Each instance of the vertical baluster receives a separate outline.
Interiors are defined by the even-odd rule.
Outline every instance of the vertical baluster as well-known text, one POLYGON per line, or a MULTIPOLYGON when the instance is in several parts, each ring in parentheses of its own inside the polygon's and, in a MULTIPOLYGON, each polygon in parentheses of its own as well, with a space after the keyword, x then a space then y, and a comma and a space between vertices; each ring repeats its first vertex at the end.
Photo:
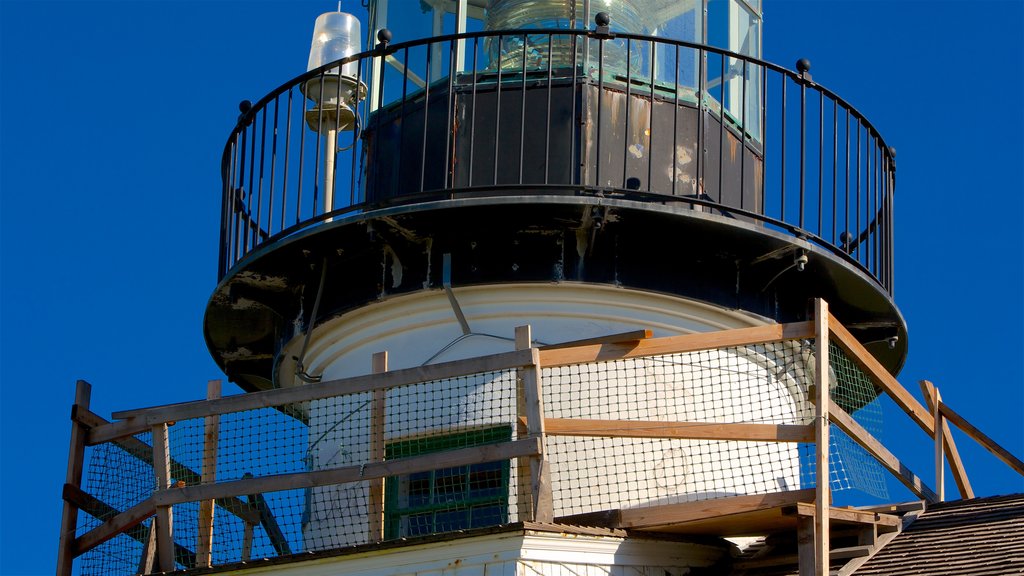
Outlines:
MULTIPOLYGON (((655 112, 655 77, 656 71, 655 67, 657 42, 650 41, 650 107, 648 117, 648 122, 645 152, 648 160, 647 181, 647 191, 652 192, 653 166, 653 142, 654 136, 653 123, 653 119, 655 112)), ((672 149, 673 165, 674 166, 675 149, 672 149)))
POLYGON ((496 91, 496 107, 494 129, 493 166, 492 185, 497 185, 498 181, 499 156, 500 128, 501 105, 502 83, 502 61, 504 41, 504 36, 498 35, 498 44, 499 47, 497 64, 496 91))
POLYGON ((717 201, 720 205, 723 203, 724 183, 725 174, 724 169, 725 132, 726 116, 726 65, 727 57, 723 54, 719 54, 720 58, 720 97, 719 132, 719 143, 718 150, 719 154, 718 165, 718 196, 717 201))
POLYGON ((745 208, 744 198, 745 196, 745 169, 746 147, 747 121, 747 68, 748 62, 744 59, 742 63, 741 90, 741 118, 739 134, 740 166, 740 201, 739 206, 741 210, 745 208))
POLYGON ((632 45, 631 41, 627 37, 626 42, 626 85, 625 106, 623 136, 622 165, 622 179, 621 188, 627 188, 629 148, 629 143, 631 131, 630 118, 632 94, 631 91, 632 82, 631 49, 632 45))
POLYGON ((548 34, 547 51, 547 74, 546 97, 547 101, 546 106, 545 138, 544 159, 544 185, 549 184, 550 148, 551 116, 552 94, 552 85, 553 77, 552 73, 553 57, 552 53, 553 43, 553 34, 548 34))
MULTIPOLYGON (((671 155, 672 161, 671 184, 671 193, 674 197, 677 193, 678 163, 678 131, 679 97, 680 88, 679 83, 680 55, 680 47, 677 43, 674 48, 673 99, 673 115, 671 155)), ((699 92, 698 95, 698 129, 697 148, 700 149, 700 139, 699 134, 701 121, 700 121, 699 92)), ((699 153, 696 153, 697 166, 699 167, 700 159, 699 153)), ((652 97, 652 126, 653 124, 653 115, 654 103, 652 97)), ((651 136, 652 147, 653 149, 653 132, 651 136)), ((695 178, 694 182, 696 182, 696 173, 695 178)))
POLYGON ((471 110, 469 132, 469 154, 468 167, 467 186, 473 187, 473 176, 475 145, 475 120, 478 112, 477 107, 478 62, 478 53, 479 37, 475 37, 473 45, 473 55, 472 62, 473 68, 472 75, 471 98, 471 110))
POLYGON ((281 205, 280 230, 283 230, 286 225, 287 195, 287 189, 288 175, 290 167, 291 119, 292 115, 292 98, 293 88, 288 89, 288 95, 286 107, 286 131, 284 139, 284 158, 282 170, 281 205))
POLYGON ((523 185, 523 166, 525 162, 525 127, 526 105, 526 74, 527 46, 527 36, 525 33, 522 38, 521 71, 521 82, 520 86, 521 98, 519 148, 519 157, 518 184, 523 185))
POLYGON ((274 99, 274 110, 271 155, 270 182, 270 186, 268 194, 268 213, 267 230, 268 236, 273 236, 274 204, 274 197, 276 172, 277 150, 278 131, 279 115, 279 99, 280 95, 276 95, 274 99))

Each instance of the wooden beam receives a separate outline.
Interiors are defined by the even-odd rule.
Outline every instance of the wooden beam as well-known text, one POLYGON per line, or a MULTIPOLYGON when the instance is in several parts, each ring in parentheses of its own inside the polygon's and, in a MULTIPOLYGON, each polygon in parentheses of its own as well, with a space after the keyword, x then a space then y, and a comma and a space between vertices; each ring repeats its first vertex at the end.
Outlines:
POLYGON ((141 523, 155 513, 155 507, 151 497, 107 520, 99 526, 75 539, 73 549, 76 555, 81 555, 120 534, 141 523))
POLYGON ((134 419, 134 424, 120 426, 115 430, 99 429, 93 431, 92 441, 107 441, 141 432, 157 424, 203 417, 216 414, 225 414, 267 407, 273 407, 346 395, 383 390, 406 385, 489 372, 500 371, 531 365, 534 358, 529 351, 517 351, 443 363, 418 366, 377 375, 372 374, 292 387, 228 396, 215 400, 205 400, 115 412, 112 417, 116 419, 134 419))
MULTIPOLYGON (((112 440, 112 442, 127 453, 148 465, 153 466, 153 452, 151 446, 132 436, 112 440)), ((255 524, 259 523, 259 513, 247 503, 237 498, 216 499, 216 504, 226 511, 236 516, 241 520, 255 524)), ((193 471, 183 464, 172 458, 170 462, 171 477, 190 485, 201 484, 201 475, 193 471)), ((92 429, 110 424, 106 419, 88 410, 77 410, 76 419, 92 429)))
POLYGON ((939 406, 942 415, 990 452, 1009 466, 1019 474, 1024 475, 1024 462, 1023 462, 967 421, 967 420, 957 413, 945 403, 940 402, 939 406))
MULTIPOLYGON (((386 422, 386 390, 375 390, 372 397, 370 428, 370 462, 381 462, 385 460, 386 448, 385 438, 386 422)), ((369 481, 368 522, 369 542, 378 542, 383 541, 385 524, 384 520, 385 492, 385 478, 376 478, 369 481)), ((371 362, 371 369, 373 374, 381 374, 388 371, 388 351, 374 353, 371 362)))
POLYGON ((636 342, 586 345, 572 348, 540 350, 540 362, 543 367, 557 366, 658 355, 688 352, 772 342, 812 337, 813 333, 813 325, 809 321, 787 324, 781 324, 640 340, 636 342))
MULTIPOLYGON (((89 409, 91 394, 91 385, 83 380, 77 380, 76 385, 74 403, 72 407, 72 417, 69 448, 65 484, 79 488, 82 479, 87 432, 87 428, 75 419, 76 412, 89 409)), ((74 549, 78 516, 78 507, 73 503, 65 499, 63 503, 56 568, 56 576, 71 576, 75 556, 74 549)))
MULTIPOLYGON (((975 496, 952 434, 947 422, 943 419, 941 425, 944 442, 945 455, 949 462, 951 470, 961 498, 968 499, 974 498, 975 496)), ((932 383, 923 379, 920 384, 928 409, 934 412, 937 408, 929 391, 935 387, 932 383)))
MULTIPOLYGON (((170 572, 175 570, 175 564, 173 542, 173 511, 171 505, 157 503, 156 509, 157 525, 157 550, 160 572, 170 572)), ((153 466, 157 490, 154 494, 154 501, 157 494, 170 488, 171 482, 169 456, 170 451, 169 444, 168 425, 164 423, 152 426, 152 433, 154 457, 153 466)))
POLYGON ((814 529, 814 542, 815 572, 821 576, 827 576, 829 569, 830 528, 831 482, 829 454, 830 447, 829 426, 829 412, 831 401, 829 393, 830 384, 829 373, 829 314, 827 302, 817 297, 814 301, 815 349, 815 368, 814 372, 815 392, 815 405, 816 487, 814 529))
POLYGON ((872 380, 893 399, 895 403, 931 437, 934 433, 934 420, 932 416, 864 347, 835 317, 830 315, 829 320, 829 327, 834 340, 846 353, 854 363, 858 365, 872 380))
POLYGON ((290 473, 230 481, 209 485, 187 486, 154 492, 152 499, 159 507, 214 498, 297 489, 368 480, 374 478, 405 475, 413 473, 537 455, 541 452, 539 439, 528 438, 519 440, 447 451, 362 465, 304 472, 290 473))
POLYGON ((585 419, 557 419, 547 418, 545 422, 545 434, 552 435, 603 437, 693 439, 807 443, 814 441, 815 433, 813 425, 786 425, 764 424, 663 421, 636 421, 585 419))
POLYGON ((653 331, 644 329, 596 337, 563 342, 545 345, 538 348, 541 350, 551 350, 569 348, 599 344, 620 344, 633 343, 643 340, 649 339, 653 337, 653 331))
MULTIPOLYGON (((531 485, 531 464, 528 459, 524 458, 516 460, 516 511, 520 520, 532 520, 534 511, 532 495, 529 489, 531 485)), ((518 368, 516 374, 516 413, 519 418, 515 437, 520 438, 528 436, 526 409, 526 403, 522 373, 524 368, 518 368)), ((529 350, 533 346, 532 335, 532 328, 528 325, 515 327, 514 334, 514 344, 517 351, 529 350)))
POLYGON ((839 406, 832 401, 830 413, 830 420, 859 444, 902 483, 916 495, 931 503, 939 501, 937 495, 918 477, 898 460, 895 456, 839 406))
POLYGON ((814 500, 814 489, 782 492, 761 495, 747 495, 631 509, 622 509, 618 511, 618 524, 610 527, 628 529, 651 528, 661 526, 667 526, 684 522, 761 510, 810 501, 814 500))
MULTIPOLYGON (((211 499, 200 502, 196 554, 196 562, 198 567, 211 567, 214 526, 214 511, 215 501, 211 499)), ((208 484, 216 482, 216 469, 219 434, 219 415, 211 415, 204 418, 204 445, 202 467, 201 484, 208 484)), ((207 384, 207 400, 213 400, 221 397, 221 380, 210 380, 207 384)))

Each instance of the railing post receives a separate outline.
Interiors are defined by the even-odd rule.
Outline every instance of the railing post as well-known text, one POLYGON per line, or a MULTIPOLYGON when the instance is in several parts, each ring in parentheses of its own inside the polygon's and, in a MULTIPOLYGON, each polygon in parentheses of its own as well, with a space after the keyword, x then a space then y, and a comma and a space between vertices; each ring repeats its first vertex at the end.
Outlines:
POLYGON ((931 386, 931 393, 932 413, 934 421, 934 444, 935 466, 935 491, 939 502, 944 501, 944 469, 945 465, 944 452, 944 440, 943 436, 944 420, 940 409, 941 401, 941 395, 937 387, 931 386))
POLYGON ((820 298, 814 300, 815 346, 815 421, 816 467, 815 538, 815 575, 827 576, 829 572, 829 551, 830 545, 829 524, 831 496, 830 491, 829 448, 829 408, 830 404, 829 383, 829 315, 827 302, 820 298))
MULTIPOLYGON (((541 391, 541 374, 538 349, 533 348, 533 366, 519 370, 517 381, 517 402, 520 416, 526 417, 526 436, 540 438, 540 455, 529 458, 528 468, 530 481, 529 499, 519 498, 521 515, 525 503, 529 514, 529 520, 540 522, 553 522, 553 506, 550 485, 550 474, 547 466, 544 446, 545 430, 541 391)), ((530 325, 515 328, 515 341, 517 350, 532 349, 532 337, 530 325)), ((528 467, 519 464, 520 478, 524 478, 528 467)))
MULTIPOLYGON (((74 417, 79 410, 88 410, 90 405, 91 391, 91 385, 83 380, 78 380, 76 384, 75 399, 72 410, 70 443, 65 484, 80 488, 83 473, 85 444, 88 429, 74 417)), ((73 550, 76 534, 78 514, 78 507, 65 499, 63 505, 56 570, 57 576, 71 576, 75 554, 73 550)))
MULTIPOLYGON (((198 538, 196 552, 196 567, 209 567, 212 562, 212 554, 215 500, 211 499, 200 502, 198 525, 198 538)), ((204 447, 201 474, 201 484, 207 484, 216 482, 216 474, 217 452, 219 437, 219 415, 205 416, 204 423, 204 447)), ((207 400, 213 400, 221 397, 221 380, 209 380, 207 386, 207 400)))
MULTIPOLYGON (((175 561, 173 541, 173 514, 171 506, 156 506, 157 555, 159 562, 159 571, 164 572, 172 572, 175 568, 175 561)), ((168 426, 165 422, 152 427, 153 465, 157 490, 165 490, 170 488, 170 461, 168 433, 168 426)))
MULTIPOLYGON (((385 458, 386 391, 382 389, 374 390, 371 408, 370 437, 370 462, 382 462, 385 458)), ((368 536, 370 542, 378 542, 384 540, 384 524, 385 478, 373 478, 369 483, 368 522, 369 531, 368 536)), ((377 375, 388 371, 388 351, 373 353, 372 360, 372 372, 377 375)))

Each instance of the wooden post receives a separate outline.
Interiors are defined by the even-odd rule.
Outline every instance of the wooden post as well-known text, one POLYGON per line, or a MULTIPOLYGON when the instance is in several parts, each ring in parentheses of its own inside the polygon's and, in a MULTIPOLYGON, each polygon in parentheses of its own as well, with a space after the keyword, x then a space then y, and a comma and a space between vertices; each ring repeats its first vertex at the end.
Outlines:
POLYGON ((830 542, 829 525, 830 511, 829 436, 829 408, 830 404, 829 385, 829 316, 827 303, 821 297, 814 300, 815 318, 815 414, 816 470, 815 533, 815 573, 820 576, 827 576, 829 572, 829 554, 830 542))
MULTIPOLYGON (((531 476, 529 460, 520 458, 517 462, 516 470, 517 492, 517 509, 520 521, 532 520, 533 509, 531 501, 531 494, 525 480, 531 476)), ((517 431, 517 438, 525 437, 526 431, 526 404, 523 383, 523 369, 517 369, 516 386, 516 406, 517 422, 524 423, 520 425, 517 431)), ((532 335, 530 325, 515 327, 515 347, 517 351, 530 349, 532 345, 532 335)))
MULTIPOLYGON (((83 380, 77 380, 76 385, 75 398, 72 410, 70 442, 68 460, 65 483, 80 488, 83 473, 84 463, 85 442, 88 429, 75 419, 75 414, 82 410, 88 411, 91 397, 91 385, 83 380)), ((71 576, 74 557, 73 547, 75 542, 78 514, 78 507, 65 499, 63 503, 63 507, 59 539, 59 546, 56 569, 57 576, 71 576)))
POLYGON ((245 519, 244 523, 241 555, 240 560, 247 563, 251 558, 251 554, 254 532, 254 524, 245 519))
MULTIPOLYGON (((173 515, 171 506, 156 506, 157 553, 160 572, 172 572, 175 568, 175 564, 173 540, 173 515)), ((170 460, 168 434, 168 425, 164 423, 152 426, 153 456, 153 465, 157 491, 170 488, 170 460)))
MULTIPOLYGON (((370 453, 369 457, 371 462, 384 462, 386 451, 385 435, 386 415, 386 389, 374 390, 371 408, 370 437, 370 453)), ((384 532, 385 478, 376 478, 369 481, 369 499, 368 503, 369 529, 369 542, 378 542, 384 540, 384 532)), ((372 360, 372 373, 381 374, 388 371, 388 351, 374 353, 372 360)))
POLYGON ((799 576, 816 576, 815 533, 815 518, 804 516, 797 516, 797 541, 798 563, 798 572, 799 576))
POLYGON ((943 428, 945 422, 940 410, 941 400, 941 395, 938 390, 934 385, 931 389, 932 412, 934 421, 934 445, 935 467, 935 491, 939 502, 944 501, 944 467, 945 469, 943 428))
MULTIPOLYGON (((211 499, 200 502, 196 555, 196 567, 211 567, 212 559, 214 509, 215 501, 211 499)), ((201 475, 201 484, 207 484, 216 482, 216 469, 219 435, 219 414, 204 417, 204 448, 201 475)), ((209 380, 207 386, 207 400, 213 400, 221 397, 221 380, 209 380)))
MULTIPOLYGON (((949 424, 944 417, 941 426, 943 437, 944 453, 949 463, 953 478, 959 491, 961 499, 971 499, 975 496, 957 447, 952 435, 949 424)), ((936 410, 932 392, 934 385, 929 381, 922 379, 919 383, 928 409, 932 411, 936 410)))
MULTIPOLYGON (((517 393, 517 404, 521 404, 523 415, 526 419, 526 437, 540 439, 540 455, 529 459, 530 494, 529 509, 530 520, 538 522, 553 522, 553 505, 550 484, 550 474, 547 468, 545 449, 545 427, 541 389, 541 370, 538 350, 534 349, 533 366, 520 369, 517 386, 521 384, 522 389, 521 402, 517 393)), ((515 338, 517 349, 532 349, 532 335, 530 325, 516 327, 515 338)))
POLYGON ((145 540, 143 543, 143 549, 138 567, 138 574, 145 575, 153 573, 156 557, 156 548, 157 520, 154 516, 150 523, 145 540))

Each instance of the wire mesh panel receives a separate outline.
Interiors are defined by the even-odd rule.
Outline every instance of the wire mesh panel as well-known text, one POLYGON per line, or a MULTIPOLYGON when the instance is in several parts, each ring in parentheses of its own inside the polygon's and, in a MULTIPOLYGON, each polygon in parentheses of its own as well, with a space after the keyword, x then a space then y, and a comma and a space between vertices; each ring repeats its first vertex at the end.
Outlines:
MULTIPOLYGON (((509 370, 413 384, 376 392, 356 393, 307 402, 219 415, 215 464, 204 472, 206 424, 202 418, 178 421, 169 427, 171 487, 183 487, 351 467, 362 468, 382 458, 393 460, 505 442, 518 436, 516 371, 509 370), (375 457, 373 435, 382 436, 385 452, 375 457)), ((217 500, 211 529, 201 521, 199 501, 173 505, 175 568, 186 569, 205 564, 197 556, 201 541, 211 541, 213 565, 356 545, 376 540, 371 533, 370 478, 360 481, 247 494, 217 500)), ((520 463, 513 459, 482 461, 476 463, 421 470, 387 479, 387 499, 382 510, 385 538, 396 538, 506 523, 517 519, 518 488, 520 463)), ((96 518, 83 513, 79 531, 84 532, 151 496, 156 484, 149 433, 133 438, 132 451, 119 444, 104 444, 92 450, 88 468, 87 492, 108 505, 96 518)), ((153 519, 83 555, 81 575, 137 574, 153 519)))
MULTIPOLYGON (((545 405, 548 417, 605 420, 648 421, 655 427, 676 422, 721 423, 808 424, 814 411, 805 394, 812 375, 804 369, 811 351, 810 343, 788 342, 545 369, 545 405)), ((764 442, 561 436, 548 439, 548 458, 551 464, 553 492, 557 516, 615 508, 638 507, 743 494, 772 492, 800 488, 801 455, 796 444, 764 442)))

